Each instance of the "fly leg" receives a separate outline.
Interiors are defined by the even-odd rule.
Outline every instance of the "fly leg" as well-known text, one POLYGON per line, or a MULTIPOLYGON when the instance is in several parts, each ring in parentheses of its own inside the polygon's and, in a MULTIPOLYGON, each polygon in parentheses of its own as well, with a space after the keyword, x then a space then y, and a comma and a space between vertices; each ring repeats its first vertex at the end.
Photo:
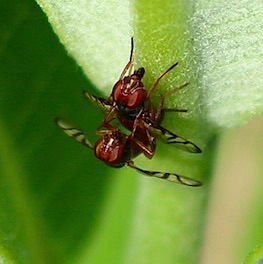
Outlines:
POLYGON ((168 91, 164 94, 160 96, 160 99, 159 104, 157 108, 157 113, 156 111, 155 118, 157 124, 161 119, 165 111, 166 112, 187 112, 187 110, 185 109, 167 108, 162 107, 164 106, 165 97, 166 98, 174 93, 175 93, 187 86, 190 83, 188 82, 184 82, 183 84, 178 87, 175 88, 168 91))

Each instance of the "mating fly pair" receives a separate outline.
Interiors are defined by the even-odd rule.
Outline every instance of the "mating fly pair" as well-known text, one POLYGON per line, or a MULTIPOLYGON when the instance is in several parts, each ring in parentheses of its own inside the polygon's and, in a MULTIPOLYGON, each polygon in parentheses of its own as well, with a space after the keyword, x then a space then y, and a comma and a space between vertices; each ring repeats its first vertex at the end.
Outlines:
POLYGON ((92 95, 88 92, 84 92, 85 97, 97 105, 105 112, 104 120, 96 132, 100 137, 94 147, 89 141, 81 130, 75 128, 69 125, 60 118, 56 118, 56 124, 68 135, 89 148, 93 148, 95 156, 110 166, 115 167, 122 167, 126 165, 146 175, 160 178, 177 183, 190 186, 199 186, 203 183, 192 179, 172 173, 151 171, 142 169, 135 166, 132 159, 142 153, 149 159, 153 157, 156 146, 156 137, 159 137, 167 143, 172 144, 176 144, 185 150, 192 153, 200 153, 201 151, 196 145, 185 139, 180 137, 161 126, 160 123, 165 112, 186 112, 186 110, 170 109, 163 108, 165 97, 185 87, 189 83, 184 83, 180 86, 173 89, 161 97, 157 109, 152 104, 150 98, 151 95, 164 75, 174 68, 178 64, 177 62, 157 77, 147 93, 141 80, 145 72, 144 68, 140 68, 131 74, 133 63, 133 39, 131 39, 131 50, 130 59, 123 71, 119 79, 114 86, 110 97, 106 99, 92 95), (113 119, 117 119, 125 127, 131 131, 131 135, 126 135, 110 123, 113 119))

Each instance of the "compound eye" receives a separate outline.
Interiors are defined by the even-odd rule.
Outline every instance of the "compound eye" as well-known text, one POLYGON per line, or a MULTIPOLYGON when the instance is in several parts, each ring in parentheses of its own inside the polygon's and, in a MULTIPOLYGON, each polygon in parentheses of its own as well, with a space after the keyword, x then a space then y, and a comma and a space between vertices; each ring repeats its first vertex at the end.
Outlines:
POLYGON ((105 140, 105 138, 100 138, 96 143, 94 149, 94 153, 97 158, 101 160, 107 164, 111 166, 118 166, 121 161, 122 161, 123 153, 123 147, 120 145, 116 145, 112 146, 110 141, 105 140))
POLYGON ((97 158, 103 160, 101 157, 101 151, 104 141, 103 143, 103 138, 99 139, 96 143, 94 147, 94 153, 97 158))
POLYGON ((121 162, 122 161, 123 153, 123 147, 119 146, 116 146, 113 150, 112 148, 111 154, 110 152, 108 163, 111 164, 117 164, 121 162))
POLYGON ((112 94, 113 98, 117 105, 119 105, 125 108, 134 109, 142 106, 145 100, 146 96, 146 91, 143 86, 141 82, 132 80, 131 83, 126 83, 122 80, 119 80, 115 85, 113 88, 112 94))
POLYGON ((138 89, 133 93, 130 94, 127 99, 125 103, 126 103, 125 107, 132 109, 142 106, 145 100, 146 96, 146 91, 142 89, 138 89))
POLYGON ((122 88, 124 84, 123 80, 119 80, 114 86, 112 92, 112 94, 111 94, 113 98, 114 102, 118 103, 121 98, 123 95, 123 93, 122 88))

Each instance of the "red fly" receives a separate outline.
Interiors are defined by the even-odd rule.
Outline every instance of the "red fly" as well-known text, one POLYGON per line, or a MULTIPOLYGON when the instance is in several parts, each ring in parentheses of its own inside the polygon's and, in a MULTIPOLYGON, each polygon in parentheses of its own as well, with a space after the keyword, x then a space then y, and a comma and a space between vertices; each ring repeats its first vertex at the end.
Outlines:
POLYGON ((104 120, 96 132, 100 137, 94 146, 89 141, 82 131, 71 126, 61 119, 57 117, 56 122, 57 126, 61 129, 68 135, 88 148, 92 148, 96 157, 108 165, 117 168, 125 166, 132 168, 145 175, 156 177, 180 184, 191 186, 202 186, 201 182, 182 176, 173 173, 144 170, 135 166, 133 160, 137 156, 142 153, 149 159, 153 157, 156 146, 156 137, 159 137, 169 144, 176 144, 185 150, 194 153, 201 153, 200 148, 193 143, 181 137, 166 129, 160 125, 163 115, 166 111, 173 112, 186 112, 186 110, 170 109, 164 108, 164 98, 178 91, 188 85, 187 82, 161 96, 157 109, 151 103, 150 97, 163 77, 179 63, 174 64, 157 77, 147 93, 142 80, 145 73, 145 68, 140 68, 131 73, 133 58, 133 39, 131 39, 131 48, 130 59, 123 70, 119 79, 114 86, 110 96, 106 99, 92 95, 88 92, 84 92, 85 96, 91 101, 96 103, 105 113, 104 120), (126 135, 110 123, 116 117, 122 125, 132 131, 131 135, 126 135))
POLYGON ((157 136, 169 143, 177 144, 187 151, 194 153, 200 153, 201 149, 193 143, 171 132, 160 125, 162 119, 165 112, 186 112, 186 110, 172 109, 164 108, 164 104, 165 98, 188 85, 188 81, 179 86, 169 91, 160 97, 159 105, 156 109, 151 102, 150 97, 163 77, 179 63, 176 63, 159 75, 153 83, 148 92, 146 90, 142 81, 145 72, 145 68, 140 68, 130 75, 134 55, 133 51, 134 49, 133 39, 131 39, 131 52, 129 61, 123 70, 119 79, 114 86, 109 98, 107 99, 95 96, 87 92, 83 92, 86 98, 95 103, 106 112, 104 119, 104 121, 100 127, 102 127, 116 117, 123 126, 132 131, 131 137, 137 138, 142 133, 147 135, 151 156, 153 156, 155 149, 155 137, 157 136))
POLYGON ((69 136, 85 146, 93 150, 96 157, 101 160, 106 164, 112 167, 119 168, 125 166, 132 168, 145 175, 162 179, 172 182, 184 185, 196 187, 202 185, 202 183, 196 180, 176 174, 172 173, 155 171, 151 171, 142 169, 134 165, 133 159, 140 154, 143 153, 147 156, 147 148, 143 147, 148 144, 142 133, 140 139, 132 137, 123 133, 119 130, 113 126, 107 123, 105 124, 106 130, 100 130, 96 133, 101 136, 97 141, 94 147, 90 142, 81 130, 73 127, 60 118, 56 118, 55 122, 60 129, 69 136))

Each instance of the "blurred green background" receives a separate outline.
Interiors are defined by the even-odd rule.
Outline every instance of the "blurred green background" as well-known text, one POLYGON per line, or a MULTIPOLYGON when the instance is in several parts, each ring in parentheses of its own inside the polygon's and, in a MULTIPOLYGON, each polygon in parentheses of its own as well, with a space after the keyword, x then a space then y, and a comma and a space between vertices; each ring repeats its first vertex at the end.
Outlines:
POLYGON ((94 131, 102 117, 99 112, 83 98, 82 91, 87 89, 92 90, 93 86, 89 83, 76 63, 69 57, 50 27, 44 14, 34 1, 15 1, 11 3, 1 3, 0 14, 0 40, 1 60, 0 83, 0 102, 1 172, 0 182, 1 190, 1 215, 0 219, 1 235, 1 248, 6 249, 15 260, 14 263, 46 263, 66 263, 76 251, 93 233, 93 224, 96 223, 106 192, 107 186, 112 184, 112 178, 107 176, 112 171, 95 159, 92 153, 72 142, 68 141, 54 125, 54 118, 59 115, 82 125, 88 130, 93 131, 89 134, 91 141, 95 139, 94 131))
MULTIPOLYGON (((5 263, 95 263, 134 263, 133 258, 147 264, 153 258, 145 253, 150 253, 151 238, 156 240, 156 264, 161 259, 169 260, 168 264, 173 263, 174 255, 169 253, 179 251, 175 244, 170 244, 170 234, 185 251, 177 253, 181 256, 182 263, 190 263, 194 257, 197 264, 203 237, 205 242, 200 263, 240 263, 255 246, 262 244, 263 234, 262 178, 263 134, 262 118, 257 118, 244 127, 224 131, 220 138, 216 164, 204 168, 203 173, 212 170, 215 179, 210 190, 208 181, 201 193, 196 190, 174 188, 160 182, 160 195, 155 200, 148 191, 148 183, 125 169, 117 171, 104 165, 93 157, 93 153, 68 138, 59 131, 54 124, 54 117, 61 116, 87 131, 92 143, 96 138, 94 131, 102 118, 102 114, 82 97, 82 90, 99 93, 63 47, 52 30, 45 15, 35 2, 25 0, 9 2, 0 2, 0 174, 0 255, 5 263), (138 244, 146 247, 136 248, 136 236, 151 223, 140 226, 140 210, 148 208, 142 201, 145 197, 163 210, 165 215, 156 214, 155 207, 146 212, 155 224, 165 222, 170 215, 178 221, 162 228, 164 236, 159 240, 158 230, 155 237, 153 226, 152 237, 142 238, 138 244), (206 216, 205 207, 208 203, 209 211, 204 233, 203 227, 206 216), (166 200, 165 194, 175 192, 174 200, 166 200), (169 257, 165 258, 160 242, 168 249, 169 257), (170 210, 181 210, 177 219, 170 210), (185 225, 180 228, 181 232, 176 229, 181 221, 185 221, 185 225), (185 200, 187 205, 190 199, 190 211, 184 204, 185 200), (196 252, 191 248, 187 248, 189 244, 197 248, 196 252), (181 206, 173 207, 178 202, 181 206), (176 195, 181 196, 178 201, 176 195), (174 225, 175 229, 168 229, 174 225)), ((161 145, 161 152, 170 156, 174 153, 161 145)), ((212 160, 216 147, 212 144, 213 151, 209 150, 207 155, 212 160)), ((159 162, 167 162, 159 155, 159 162)), ((139 160, 141 167, 145 163, 139 160)), ((154 186, 155 180, 149 188, 154 186)))

